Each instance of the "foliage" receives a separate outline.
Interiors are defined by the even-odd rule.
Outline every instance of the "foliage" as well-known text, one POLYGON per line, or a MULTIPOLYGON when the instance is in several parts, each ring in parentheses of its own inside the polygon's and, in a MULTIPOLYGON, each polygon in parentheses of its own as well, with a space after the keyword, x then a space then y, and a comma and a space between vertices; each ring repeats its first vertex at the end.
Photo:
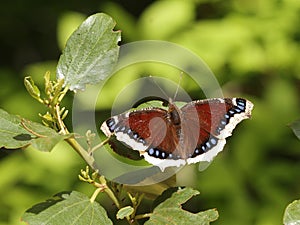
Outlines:
POLYGON ((59 135, 56 131, 52 129, 35 122, 29 121, 24 120, 17 116, 11 115, 4 111, 5 110, 0 109, 0 114, 1 118, 0 123, 1 130, 0 137, 1 147, 4 147, 8 149, 12 149, 24 147, 31 145, 35 148, 40 151, 51 151, 57 143, 58 143, 62 140, 70 137, 70 135, 59 135))
POLYGON ((103 225, 112 224, 112 221, 108 218, 105 210, 96 202, 91 202, 89 198, 81 193, 74 191, 70 193, 65 193, 57 194, 54 199, 50 199, 43 203, 38 204, 34 206, 25 213, 22 219, 28 223, 33 225, 48 224, 75 224, 82 225, 86 224, 103 225))
MULTIPOLYGON (((54 24, 58 23, 60 47, 65 45, 61 33, 69 31, 69 27, 74 27, 74 17, 66 22, 67 15, 77 16, 68 10, 76 10, 78 21, 95 10, 105 11, 117 21, 117 28, 121 30, 123 43, 144 39, 154 38, 179 43, 202 57, 214 72, 226 96, 245 96, 255 103, 252 120, 242 124, 234 132, 223 152, 205 172, 196 172, 191 168, 187 168, 179 174, 183 184, 197 187, 203 194, 190 200, 188 205, 195 211, 199 208, 218 208, 221 218, 212 224, 230 224, 234 221, 239 224, 276 224, 281 223, 285 205, 293 199, 299 199, 299 142, 286 125, 299 118, 299 57, 299 0, 270 1, 248 1, 232 0, 225 3, 221 1, 177 1, 162 1, 131 3, 124 4, 119 1, 101 1, 99 7, 86 2, 76 3, 66 6, 61 2, 47 4, 29 1, 21 8, 12 3, 3 3, 3 32, 1 44, 5 45, 3 51, 0 70, 2 84, 0 93, 1 107, 13 114, 19 114, 32 121, 41 120, 37 113, 45 110, 44 106, 25 95, 25 90, 21 85, 23 76, 30 74, 39 87, 44 81, 41 75, 48 69, 55 75, 57 51, 53 42, 56 34, 54 24), (175 10, 178 5, 183 5, 180 9, 175 10)), ((19 217, 29 206, 41 201, 62 190, 76 189, 85 193, 93 192, 93 188, 76 181, 77 171, 84 166, 68 145, 60 143, 49 154, 36 151, 1 151, 0 176, 0 209, 0 224, 19 224, 19 217)), ((132 76, 138 74, 149 74, 172 77, 177 81, 178 71, 162 65, 149 64, 142 67, 129 68, 123 73, 132 76)), ((114 96, 114 90, 118 91, 129 80, 116 78, 108 82, 107 99, 97 106, 101 115, 96 120, 103 121, 114 96)), ((199 90, 190 82, 182 82, 182 86, 191 93, 193 98, 199 99, 199 90)), ((64 105, 70 108, 70 96, 64 97, 64 105)), ((110 201, 105 208, 112 209, 110 201)), ((69 116, 65 120, 67 125, 69 116)))
POLYGON ((173 223, 180 223, 184 221, 199 222, 206 225, 217 218, 217 213, 203 212, 195 215, 181 210, 179 206, 172 209, 172 205, 176 205, 186 201, 199 192, 188 189, 179 190, 176 194, 158 207, 162 208, 162 213, 154 210, 153 214, 135 215, 144 195, 133 195, 127 190, 127 194, 133 206, 123 206, 117 197, 113 187, 117 185, 122 189, 120 185, 112 182, 108 183, 104 176, 100 176, 94 165, 94 160, 92 154, 94 150, 103 146, 104 142, 92 147, 92 138, 96 135, 87 130, 86 138, 89 148, 85 150, 76 139, 75 135, 70 134, 63 120, 67 115, 68 111, 61 107, 61 103, 68 89, 75 91, 85 88, 85 84, 93 84, 105 79, 111 72, 118 56, 118 48, 117 43, 121 34, 112 31, 114 23, 108 15, 99 13, 89 17, 71 36, 62 55, 58 64, 56 81, 51 81, 49 71, 44 75, 45 86, 43 95, 47 97, 41 97, 41 92, 31 77, 25 77, 24 82, 26 89, 34 99, 48 107, 48 111, 44 115, 40 114, 44 125, 23 119, 18 116, 11 115, 1 109, 0 113, 1 117, 0 126, 1 134, 0 138, 1 146, 8 149, 26 147, 31 146, 40 151, 51 151, 57 143, 63 140, 70 144, 95 171, 90 177, 89 167, 81 171, 79 179, 92 185, 96 188, 93 195, 89 198, 80 192, 62 193, 47 201, 34 206, 23 215, 22 220, 30 224, 113 224, 103 207, 95 201, 99 193, 104 192, 109 196, 119 210, 116 215, 118 220, 126 219, 129 224, 138 224, 137 220, 150 216, 149 224, 161 217, 169 217, 169 212, 173 210, 172 217, 173 223), (99 65, 101 69, 99 77, 99 65))
POLYGON ((185 211, 181 209, 181 205, 193 196, 199 194, 198 191, 187 188, 186 189, 180 190, 180 189, 176 192, 172 194, 172 197, 166 200, 160 204, 154 209, 153 213, 150 217, 150 220, 144 224, 150 225, 154 225, 156 224, 161 225, 170 223, 173 224, 196 224, 203 225, 208 224, 218 218, 218 214, 216 210, 209 210, 204 212, 200 212, 195 214, 185 211))
POLYGON ((86 84, 94 84, 106 78, 113 70, 118 57, 119 47, 117 44, 120 39, 120 32, 111 32, 115 25, 115 23, 112 18, 104 14, 102 17, 92 16, 82 23, 82 24, 72 35, 69 39, 63 53, 60 58, 57 68, 57 75, 58 79, 64 79, 66 85, 72 90, 83 90, 86 84))

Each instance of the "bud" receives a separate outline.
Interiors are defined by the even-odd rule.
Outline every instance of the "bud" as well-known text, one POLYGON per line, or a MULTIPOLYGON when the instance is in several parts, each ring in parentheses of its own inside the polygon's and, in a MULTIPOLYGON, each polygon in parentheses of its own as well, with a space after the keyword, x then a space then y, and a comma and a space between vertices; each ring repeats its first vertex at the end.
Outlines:
POLYGON ((28 76, 24 78, 24 84, 28 92, 32 97, 36 99, 40 102, 43 102, 41 98, 40 97, 40 91, 38 87, 34 84, 34 82, 30 76, 28 76))

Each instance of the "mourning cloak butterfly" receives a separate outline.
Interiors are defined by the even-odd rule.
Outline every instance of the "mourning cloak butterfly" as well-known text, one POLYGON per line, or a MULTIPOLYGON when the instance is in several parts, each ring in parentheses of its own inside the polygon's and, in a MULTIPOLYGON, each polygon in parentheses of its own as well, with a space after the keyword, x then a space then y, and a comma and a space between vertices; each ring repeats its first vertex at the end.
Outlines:
POLYGON ((111 117, 101 125, 101 129, 105 135, 109 137, 115 135, 116 139, 134 150, 136 150, 150 163, 159 167, 163 171, 166 167, 177 166, 205 161, 210 162, 223 148, 226 142, 226 138, 231 135, 232 131, 239 122, 250 117, 254 105, 249 101, 242 98, 216 98, 212 99, 193 101, 184 105, 183 107, 179 108, 170 100, 168 110, 155 107, 132 111, 111 117))

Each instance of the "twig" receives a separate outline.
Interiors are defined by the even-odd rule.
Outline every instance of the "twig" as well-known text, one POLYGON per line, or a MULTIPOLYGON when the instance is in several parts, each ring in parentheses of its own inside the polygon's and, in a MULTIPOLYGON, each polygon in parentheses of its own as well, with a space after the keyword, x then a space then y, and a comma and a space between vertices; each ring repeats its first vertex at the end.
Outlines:
POLYGON ((25 125, 24 120, 23 118, 20 123, 21 123, 21 124, 24 128, 25 129, 29 132, 37 137, 42 138, 46 138, 47 136, 39 134, 27 127, 27 125, 25 125))

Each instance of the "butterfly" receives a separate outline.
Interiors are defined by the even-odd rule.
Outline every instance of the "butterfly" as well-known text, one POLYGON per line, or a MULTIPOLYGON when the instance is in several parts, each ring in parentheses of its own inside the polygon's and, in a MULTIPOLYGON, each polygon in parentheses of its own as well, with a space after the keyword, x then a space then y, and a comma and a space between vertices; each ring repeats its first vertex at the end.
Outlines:
POLYGON ((151 107, 143 109, 126 112, 112 117, 103 122, 101 129, 104 134, 108 137, 114 136, 116 139, 132 149, 138 151, 141 156, 149 163, 157 166, 163 171, 168 167, 179 167, 188 164, 207 161, 210 162, 224 148, 227 136, 231 136, 232 132, 238 123, 250 117, 253 105, 250 101, 243 98, 214 98, 202 100, 192 101, 179 108, 170 98, 167 109, 156 107, 151 107))

